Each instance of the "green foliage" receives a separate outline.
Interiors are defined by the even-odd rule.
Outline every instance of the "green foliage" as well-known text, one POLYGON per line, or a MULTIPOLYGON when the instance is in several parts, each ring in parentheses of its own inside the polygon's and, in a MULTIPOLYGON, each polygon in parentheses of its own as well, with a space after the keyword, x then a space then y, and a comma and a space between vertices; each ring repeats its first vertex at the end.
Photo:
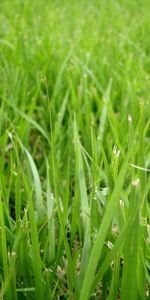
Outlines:
POLYGON ((150 208, 149 203, 150 177, 150 95, 149 91, 150 75, 150 52, 149 48, 150 18, 150 4, 148 0, 119 1, 77 0, 68 1, 64 0, 49 1, 43 0, 14 0, 10 1, 2 0, 0 4, 0 157, 0 299, 12 300, 51 300, 56 299, 85 300, 92 299, 125 300, 150 299, 150 208))

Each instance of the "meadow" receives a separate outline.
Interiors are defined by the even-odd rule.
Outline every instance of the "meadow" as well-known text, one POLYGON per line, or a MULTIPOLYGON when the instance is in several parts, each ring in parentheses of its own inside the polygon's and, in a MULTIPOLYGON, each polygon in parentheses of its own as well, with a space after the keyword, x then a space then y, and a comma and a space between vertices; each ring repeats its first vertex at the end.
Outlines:
POLYGON ((1 0, 0 5, 0 299, 13 300, 99 300, 137 300, 150 299, 150 132, 150 0, 131 0, 32 0, 1 0))

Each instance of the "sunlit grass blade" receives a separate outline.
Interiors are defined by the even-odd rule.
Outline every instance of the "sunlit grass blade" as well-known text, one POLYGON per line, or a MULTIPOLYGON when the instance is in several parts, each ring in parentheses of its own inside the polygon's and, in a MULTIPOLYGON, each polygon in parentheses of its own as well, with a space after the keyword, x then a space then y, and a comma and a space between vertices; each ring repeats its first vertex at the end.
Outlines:
POLYGON ((89 203, 87 192, 86 183, 84 172, 83 160, 82 157, 80 141, 78 133, 76 121, 75 122, 74 126, 75 146, 76 161, 77 175, 78 180, 80 195, 80 201, 82 216, 84 231, 86 231, 87 226, 90 221, 88 216, 90 212, 89 203))
POLYGON ((79 278, 79 282, 80 286, 81 286, 86 270, 91 248, 91 230, 90 225, 91 227, 90 220, 90 205, 87 193, 86 181, 82 156, 81 148, 77 127, 76 121, 75 119, 74 128, 74 137, 75 145, 76 165, 76 172, 77 172, 76 176, 77 184, 79 185, 80 203, 82 217, 83 227, 84 232, 83 247, 81 259, 80 271, 79 278))
POLYGON ((49 263, 55 259, 55 236, 54 219, 54 215, 55 201, 54 196, 51 191, 50 183, 49 168, 48 161, 47 163, 47 209, 48 227, 48 235, 46 243, 47 247, 47 254, 46 261, 47 259, 49 263))
POLYGON ((31 155, 28 150, 24 148, 29 161, 33 176, 34 180, 35 190, 36 196, 36 200, 35 204, 37 209, 38 216, 40 217, 42 214, 44 207, 43 202, 42 191, 41 184, 38 172, 34 161, 31 155))

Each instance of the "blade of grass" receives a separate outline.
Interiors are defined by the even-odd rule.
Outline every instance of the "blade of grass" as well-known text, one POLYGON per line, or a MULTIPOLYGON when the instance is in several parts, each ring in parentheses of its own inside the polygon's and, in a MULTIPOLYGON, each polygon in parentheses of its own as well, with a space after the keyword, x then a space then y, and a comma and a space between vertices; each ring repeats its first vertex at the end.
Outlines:
POLYGON ((55 258, 55 236, 54 219, 54 211, 55 203, 54 196, 51 192, 50 182, 49 169, 49 165, 47 160, 46 159, 47 171, 47 209, 48 225, 48 229, 47 248, 47 252, 48 261, 49 263, 53 261, 55 258))
POLYGON ((39 219, 42 214, 44 209, 42 193, 42 189, 40 180, 38 172, 34 161, 31 155, 27 149, 23 146, 23 147, 28 158, 29 162, 32 172, 34 180, 35 189, 36 197, 36 206, 39 219))
POLYGON ((30 228, 31 232, 32 250, 32 258, 34 271, 35 283, 35 287, 36 287, 35 291, 35 295, 36 299, 44 300, 44 296, 43 281, 42 272, 41 261, 39 244, 38 233, 36 220, 35 213, 33 205, 31 192, 30 190, 26 179, 24 175, 23 177, 24 183, 27 195, 29 206, 29 212, 30 228))
POLYGON ((111 222, 115 206, 118 199, 120 195, 124 181, 128 166, 128 162, 130 155, 130 151, 129 151, 124 162, 123 163, 119 174, 113 191, 108 203, 100 228, 98 233, 97 238, 92 250, 87 269, 82 287, 80 296, 79 300, 86 300, 88 299, 91 288, 93 282, 96 269, 101 253, 105 239, 107 232, 111 222))
POLYGON ((1 231, 2 247, 1 253, 2 255, 3 268, 4 272, 4 284, 6 284, 7 282, 8 286, 6 292, 6 298, 7 300, 11 300, 11 294, 10 287, 8 283, 9 281, 8 277, 9 271, 8 262, 7 258, 8 258, 7 246, 6 235, 5 226, 3 210, 3 203, 0 195, 0 217, 1 231))

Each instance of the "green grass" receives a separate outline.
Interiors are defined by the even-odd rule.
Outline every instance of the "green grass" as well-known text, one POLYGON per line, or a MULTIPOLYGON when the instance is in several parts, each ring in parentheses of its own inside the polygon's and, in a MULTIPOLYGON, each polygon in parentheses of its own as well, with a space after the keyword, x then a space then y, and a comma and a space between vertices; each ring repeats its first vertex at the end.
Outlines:
POLYGON ((123 300, 137 300, 150 299, 150 139, 150 48, 149 44, 150 24, 150 0, 108 0, 85 0, 56 0, 52 1, 40 0, 27 1, 19 0, 2 0, 0 4, 0 299, 13 300, 55 300, 59 299, 82 300, 94 299, 123 300))

